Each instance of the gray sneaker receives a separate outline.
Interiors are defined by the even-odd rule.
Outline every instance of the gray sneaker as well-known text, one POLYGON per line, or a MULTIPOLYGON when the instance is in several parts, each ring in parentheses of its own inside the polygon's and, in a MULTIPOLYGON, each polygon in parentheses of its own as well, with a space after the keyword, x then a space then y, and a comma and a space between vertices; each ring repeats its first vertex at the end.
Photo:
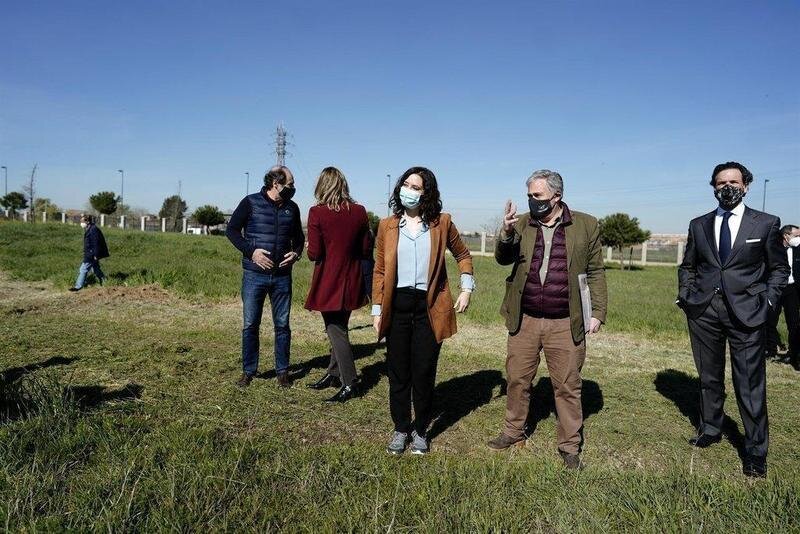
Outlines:
POLYGON ((412 431, 412 443, 410 448, 412 454, 416 454, 423 455, 429 453, 429 446, 426 438, 422 436, 418 435, 416 431, 412 431))
POLYGON ((408 440, 408 434, 406 433, 395 431, 391 440, 387 448, 387 452, 391 454, 397 455, 402 454, 405 450, 408 440))

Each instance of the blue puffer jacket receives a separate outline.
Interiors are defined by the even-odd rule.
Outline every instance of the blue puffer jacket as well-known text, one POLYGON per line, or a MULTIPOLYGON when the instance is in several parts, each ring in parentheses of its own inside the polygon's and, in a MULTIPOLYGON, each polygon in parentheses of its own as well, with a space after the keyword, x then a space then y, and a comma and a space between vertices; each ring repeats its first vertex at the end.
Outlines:
POLYGON ((270 199, 262 188, 261 192, 246 196, 235 210, 227 226, 226 235, 233 245, 242 252, 242 267, 247 270, 278 275, 291 274, 291 264, 279 269, 277 266, 288 252, 294 251, 298 256, 302 255, 305 238, 301 224, 299 207, 291 200, 278 204, 270 199), (258 248, 266 250, 276 266, 269 270, 264 270, 251 260, 253 252, 258 248))

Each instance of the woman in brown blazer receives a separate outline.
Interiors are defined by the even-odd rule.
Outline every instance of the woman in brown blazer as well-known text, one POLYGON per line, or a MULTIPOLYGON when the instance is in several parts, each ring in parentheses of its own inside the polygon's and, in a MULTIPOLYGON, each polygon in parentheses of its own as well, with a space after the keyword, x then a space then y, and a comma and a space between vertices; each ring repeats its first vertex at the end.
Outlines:
POLYGON ((323 377, 308 387, 319 390, 332 386, 341 386, 340 390, 326 402, 344 402, 357 395, 356 386, 356 370, 348 333, 348 324, 351 312, 363 306, 367 300, 361 268, 361 260, 369 255, 372 244, 369 234, 367 211, 350 197, 348 184, 342 172, 333 167, 326 167, 319 175, 314 193, 317 204, 310 208, 308 218, 308 258, 314 262, 314 269, 305 308, 321 312, 331 345, 331 358, 327 372, 323 377))
POLYGON ((435 176, 428 168, 412 166, 398 179, 389 203, 394 214, 382 220, 377 233, 372 291, 374 326, 379 338, 387 337, 387 364, 390 389, 390 409, 394 425, 394 434, 387 448, 388 453, 401 454, 411 441, 411 453, 424 454, 430 450, 426 434, 432 412, 431 408, 438 358, 443 340, 456 333, 455 313, 467 310, 474 285, 472 259, 449 215, 441 212, 442 206, 435 176), (450 291, 445 264, 445 249, 450 250, 461 271, 461 291, 454 305, 450 291), (416 418, 412 426, 411 414, 412 400, 416 418))

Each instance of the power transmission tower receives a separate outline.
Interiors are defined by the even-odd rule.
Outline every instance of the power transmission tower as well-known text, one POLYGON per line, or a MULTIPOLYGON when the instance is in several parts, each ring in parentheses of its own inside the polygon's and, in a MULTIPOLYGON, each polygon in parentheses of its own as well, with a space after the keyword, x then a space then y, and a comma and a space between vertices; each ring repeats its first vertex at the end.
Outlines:
POLYGON ((280 166, 285 166, 285 157, 287 153, 286 148, 287 142, 286 140, 287 136, 287 132, 281 122, 276 129, 275 152, 277 159, 276 164, 280 166))

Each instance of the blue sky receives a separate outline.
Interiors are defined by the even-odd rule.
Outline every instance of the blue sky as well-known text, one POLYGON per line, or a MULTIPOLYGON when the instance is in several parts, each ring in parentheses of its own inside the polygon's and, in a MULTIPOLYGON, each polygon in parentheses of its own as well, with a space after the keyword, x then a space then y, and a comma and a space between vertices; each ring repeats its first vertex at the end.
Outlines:
POLYGON ((760 210, 765 178, 769 179, 766 210, 800 224, 800 3, 791 1, 755 2, 400 2, 28 2, 5 3, 0 21, 0 164, 9 167, 9 189, 18 190, 34 163, 39 163, 38 190, 63 207, 82 208, 91 193, 120 189, 118 169, 125 169, 125 202, 156 211, 182 180, 182 194, 192 208, 207 202, 231 211, 245 193, 245 171, 251 172, 251 192, 273 159, 271 142, 275 127, 281 120, 292 135, 287 164, 294 170, 299 189, 297 199, 304 213, 311 204, 315 177, 324 166, 334 165, 345 171, 355 197, 376 213, 384 214, 388 172, 395 178, 412 165, 428 165, 438 176, 445 206, 461 229, 476 230, 499 214, 507 197, 525 206, 524 180, 534 169, 549 168, 563 173, 569 206, 599 216, 623 210, 654 232, 685 232, 689 219, 715 206, 707 176, 716 163, 733 159, 745 164, 757 175, 746 203, 760 210))

